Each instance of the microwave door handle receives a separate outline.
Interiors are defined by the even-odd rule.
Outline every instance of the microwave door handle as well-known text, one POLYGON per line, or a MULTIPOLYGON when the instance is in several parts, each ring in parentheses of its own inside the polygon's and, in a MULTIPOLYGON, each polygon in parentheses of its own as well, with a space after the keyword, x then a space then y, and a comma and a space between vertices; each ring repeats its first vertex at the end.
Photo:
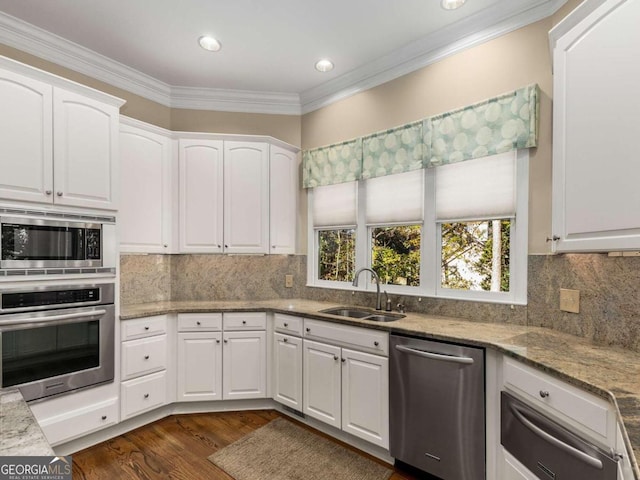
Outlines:
POLYGON ((35 317, 28 322, 17 321, 14 319, 0 319, 0 326, 14 326, 22 328, 26 326, 39 325, 46 325, 52 322, 61 322, 70 323, 75 320, 81 318, 90 320, 99 318, 107 313, 105 309, 97 309, 97 310, 65 314, 40 317, 35 317))
POLYGON ((537 426, 526 418, 523 413, 515 405, 511 405, 511 409, 514 416, 526 427, 536 435, 559 449, 585 463, 594 468, 601 470, 603 469, 603 465, 602 461, 587 454, 553 436, 537 426))
POLYGON ((427 358, 441 361, 457 363, 469 365, 474 363, 473 358, 467 357, 461 357, 449 355, 440 354, 426 351, 418 349, 411 348, 401 345, 396 345, 396 349, 403 352, 427 358))

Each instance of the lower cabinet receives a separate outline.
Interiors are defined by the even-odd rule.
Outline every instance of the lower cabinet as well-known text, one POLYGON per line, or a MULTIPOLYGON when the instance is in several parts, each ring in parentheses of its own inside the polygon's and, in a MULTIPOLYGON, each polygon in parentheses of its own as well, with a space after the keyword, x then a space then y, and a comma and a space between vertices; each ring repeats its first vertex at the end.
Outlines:
POLYGON ((222 399, 222 332, 191 332, 187 333, 178 333, 177 358, 177 401, 199 401, 218 400, 222 399))
POLYGON ((223 400, 266 398, 266 331, 233 331, 223 333, 223 400))
POLYGON ((302 339, 294 336, 278 333, 274 333, 273 392, 273 396, 274 400, 295 410, 302 411, 303 388, 302 384, 303 374, 303 360, 302 339))
POLYGON ((303 412, 310 416, 381 447, 388 448, 389 443, 388 358, 323 343, 304 339, 303 344, 303 412))

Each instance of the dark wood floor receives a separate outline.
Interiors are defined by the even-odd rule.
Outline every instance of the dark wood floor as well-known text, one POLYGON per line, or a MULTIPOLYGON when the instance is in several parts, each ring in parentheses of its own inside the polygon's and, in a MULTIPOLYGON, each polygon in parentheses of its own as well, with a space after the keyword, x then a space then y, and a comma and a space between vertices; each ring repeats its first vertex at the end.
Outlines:
MULTIPOLYGON (((168 417, 77 453, 73 454, 73 480, 177 479, 175 480, 196 480, 200 479, 233 480, 230 476, 207 460, 208 456, 280 416, 278 412, 270 410, 179 415, 168 417)), ((396 468, 390 480, 414 480, 421 478, 396 468)), ((365 454, 359 453, 380 463, 385 464, 365 454)))

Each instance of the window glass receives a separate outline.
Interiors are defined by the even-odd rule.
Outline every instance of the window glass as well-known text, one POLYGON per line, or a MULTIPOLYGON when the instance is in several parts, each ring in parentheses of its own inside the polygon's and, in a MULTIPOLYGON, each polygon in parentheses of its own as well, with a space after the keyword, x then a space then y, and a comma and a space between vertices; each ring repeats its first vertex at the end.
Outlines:
POLYGON ((348 229, 340 229, 318 230, 318 280, 324 280, 349 282, 353 280, 353 276, 355 272, 355 244, 356 236, 355 229, 352 228, 348 229))
POLYGON ((510 288, 510 246, 511 220, 507 219, 465 222, 441 223, 441 229, 442 235, 441 284, 444 288, 464 290, 479 290, 497 292, 508 292, 510 288))
POLYGON ((420 286, 420 261, 421 225, 406 225, 399 226, 375 227, 371 229, 372 250, 371 255, 371 264, 374 271, 378 274, 381 283, 395 285, 420 286))

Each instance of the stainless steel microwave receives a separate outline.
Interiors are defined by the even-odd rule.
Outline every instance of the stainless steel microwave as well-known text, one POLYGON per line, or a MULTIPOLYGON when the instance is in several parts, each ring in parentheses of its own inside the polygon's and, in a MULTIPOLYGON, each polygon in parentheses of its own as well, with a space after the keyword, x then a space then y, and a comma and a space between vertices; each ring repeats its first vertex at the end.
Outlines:
MULTIPOLYGON (((93 217, 76 215, 72 217, 56 214, 56 218, 52 218, 52 213, 42 211, 40 215, 0 215, 1 245, 0 270, 5 271, 16 269, 29 272, 35 269, 42 269, 42 273, 48 273, 45 269, 66 269, 115 267, 116 240, 115 235, 115 219, 111 217, 93 217)), ((62 270, 58 273, 68 273, 62 270)))

